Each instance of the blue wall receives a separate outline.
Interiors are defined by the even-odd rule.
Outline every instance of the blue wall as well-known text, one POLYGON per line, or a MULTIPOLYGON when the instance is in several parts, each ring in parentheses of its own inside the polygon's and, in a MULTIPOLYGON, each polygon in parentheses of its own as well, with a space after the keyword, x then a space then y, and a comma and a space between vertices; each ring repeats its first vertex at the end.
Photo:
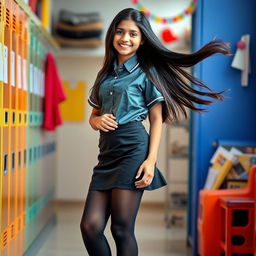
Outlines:
POLYGON ((249 76, 249 84, 247 88, 243 88, 240 84, 241 78, 241 72, 231 67, 233 56, 215 55, 203 61, 194 68, 194 75, 206 83, 211 88, 216 91, 220 91, 230 89, 230 92, 225 93, 226 99, 222 102, 217 100, 212 106, 207 106, 208 112, 202 114, 192 113, 191 136, 192 136, 190 172, 191 181, 189 219, 189 238, 192 242, 194 247, 194 255, 196 255, 196 225, 198 198, 198 192, 204 185, 209 166, 209 161, 215 149, 213 143, 220 140, 245 140, 256 141, 256 75, 255 71, 256 67, 256 20, 255 16, 256 10, 256 0, 199 0, 197 10, 193 18, 193 35, 192 39, 193 51, 197 50, 205 44, 215 38, 222 39, 231 43, 231 52, 235 53, 236 49, 236 44, 240 39, 242 35, 249 33, 251 37, 250 43, 251 69, 251 73, 249 76))

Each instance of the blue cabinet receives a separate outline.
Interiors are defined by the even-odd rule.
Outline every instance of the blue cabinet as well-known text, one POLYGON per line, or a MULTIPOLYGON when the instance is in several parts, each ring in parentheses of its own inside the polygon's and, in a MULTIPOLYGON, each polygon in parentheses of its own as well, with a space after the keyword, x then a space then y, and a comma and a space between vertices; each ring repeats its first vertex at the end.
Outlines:
POLYGON ((231 67, 233 56, 215 55, 203 61, 194 67, 193 71, 194 75, 204 82, 215 91, 231 90, 223 95, 227 98, 223 101, 216 101, 212 106, 207 106, 208 112, 201 114, 195 112, 191 113, 191 134, 190 167, 190 198, 188 219, 189 223, 188 232, 188 237, 193 246, 194 255, 196 255, 196 246, 197 236, 196 227, 198 196, 198 192, 204 185, 209 166, 209 161, 215 149, 212 145, 220 140, 241 140, 256 141, 256 99, 256 62, 256 21, 255 17, 256 9, 256 0, 199 0, 196 13, 194 14, 193 21, 192 50, 195 51, 214 38, 222 39, 231 43, 231 50, 234 54, 236 50, 236 44, 244 34, 250 34, 251 38, 250 43, 251 73, 249 76, 249 85, 245 88, 240 86, 241 76, 241 72, 231 67))

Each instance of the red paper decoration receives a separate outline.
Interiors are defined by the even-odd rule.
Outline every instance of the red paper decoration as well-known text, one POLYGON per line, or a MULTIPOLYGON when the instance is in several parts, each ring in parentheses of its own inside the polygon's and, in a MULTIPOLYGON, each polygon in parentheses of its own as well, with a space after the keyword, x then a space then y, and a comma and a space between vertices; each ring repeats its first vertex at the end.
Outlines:
POLYGON ((161 33, 162 39, 165 43, 170 43, 176 41, 178 39, 177 34, 176 36, 170 28, 167 28, 163 29, 161 33))
POLYGON ((246 47, 246 45, 244 41, 240 40, 241 41, 237 42, 237 48, 241 49, 245 49, 246 47))

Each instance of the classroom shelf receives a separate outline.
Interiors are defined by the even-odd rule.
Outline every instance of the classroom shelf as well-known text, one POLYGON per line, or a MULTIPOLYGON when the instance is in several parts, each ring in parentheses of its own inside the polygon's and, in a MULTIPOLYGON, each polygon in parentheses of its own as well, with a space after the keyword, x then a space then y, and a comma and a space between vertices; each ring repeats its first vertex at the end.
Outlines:
POLYGON ((15 0, 18 4, 24 11, 33 22, 37 25, 39 29, 47 40, 49 41, 49 43, 57 49, 59 49, 60 46, 48 31, 43 27, 41 22, 39 18, 33 13, 28 4, 27 4, 22 0, 15 0))

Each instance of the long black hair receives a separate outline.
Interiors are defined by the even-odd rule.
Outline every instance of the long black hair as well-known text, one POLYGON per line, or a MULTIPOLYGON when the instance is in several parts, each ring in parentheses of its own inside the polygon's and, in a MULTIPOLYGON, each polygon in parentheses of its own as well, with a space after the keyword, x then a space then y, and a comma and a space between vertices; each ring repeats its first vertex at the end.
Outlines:
POLYGON ((199 95, 221 100, 223 100, 223 91, 219 92, 212 91, 208 86, 185 70, 185 69, 194 65, 206 58, 214 54, 219 53, 230 55, 229 44, 221 40, 215 40, 211 41, 194 53, 188 54, 174 52, 167 49, 153 32, 149 22, 144 13, 132 8, 126 8, 118 13, 113 20, 108 29, 105 42, 105 56, 102 69, 98 73, 97 77, 91 92, 96 100, 96 104, 100 105, 99 92, 99 87, 101 83, 111 69, 116 56, 116 52, 113 45, 113 41, 116 29, 119 23, 124 20, 130 20, 134 21, 141 31, 144 42, 137 51, 138 60, 143 71, 147 74, 149 78, 163 95, 165 99, 162 112, 163 118, 163 122, 168 119, 172 121, 177 121, 181 114, 187 117, 186 108, 201 112, 206 110, 195 106, 195 104, 208 105, 213 101, 200 98, 199 95), (206 89, 205 91, 196 90, 190 83, 206 89), (156 70, 156 74, 151 72, 152 68, 156 70))

